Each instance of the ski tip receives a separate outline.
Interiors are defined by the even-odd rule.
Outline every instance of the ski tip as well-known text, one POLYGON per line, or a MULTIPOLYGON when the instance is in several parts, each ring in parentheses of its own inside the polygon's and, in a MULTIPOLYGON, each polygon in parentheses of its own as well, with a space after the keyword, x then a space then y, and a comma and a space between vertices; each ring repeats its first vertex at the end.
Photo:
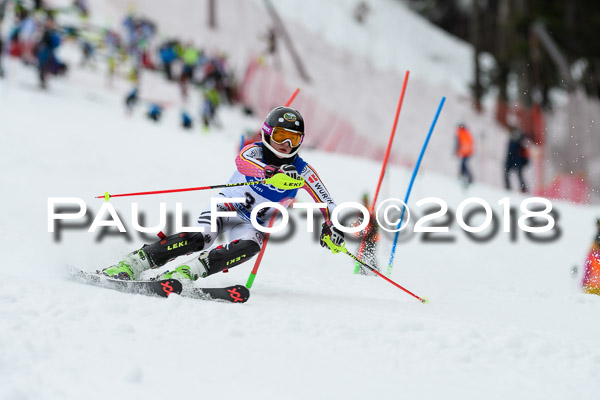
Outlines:
POLYGON ((421 301, 421 303, 426 304, 430 303, 428 302, 430 301, 426 298, 422 298, 421 301))

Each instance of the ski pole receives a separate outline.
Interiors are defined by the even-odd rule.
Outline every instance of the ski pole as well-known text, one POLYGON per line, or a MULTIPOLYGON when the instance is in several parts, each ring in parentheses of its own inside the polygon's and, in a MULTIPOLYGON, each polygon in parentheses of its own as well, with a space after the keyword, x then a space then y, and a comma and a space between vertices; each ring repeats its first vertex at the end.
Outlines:
POLYGON ((440 113, 445 101, 445 97, 442 97, 441 101, 439 105, 431 126, 414 169, 405 198, 402 213, 396 229, 397 229, 394 239, 387 269, 386 273, 389 277, 392 272, 394 259, 398 237, 399 237, 400 227, 402 223, 405 210, 412 188, 414 182, 423 157, 427 147, 434 128, 438 119, 440 113))
POLYGON ((266 183, 267 180, 260 180, 256 181, 235 183, 216 185, 208 186, 177 189, 166 190, 152 191, 130 193, 116 194, 112 195, 107 192, 101 196, 96 196, 93 198, 103 198, 107 201, 113 197, 137 196, 144 195, 148 195, 169 193, 190 191, 194 191, 214 189, 229 187, 242 186, 246 186, 266 183))
POLYGON ((167 193, 204 190, 240 186, 247 186, 261 184, 265 184, 272 185, 279 189, 298 189, 304 185, 304 179, 300 178, 299 180, 294 179, 282 173, 278 173, 272 177, 260 180, 225 184, 200 187, 165 190, 141 192, 119 194, 111 195, 107 192, 105 192, 104 196, 97 196, 94 198, 104 198, 107 202, 112 197, 120 197, 142 195, 162 194, 167 193))
POLYGON ((422 303, 428 303, 428 300, 426 298, 422 298, 411 292, 387 277, 377 271, 376 269, 365 263, 359 259, 345 248, 345 244, 341 246, 336 245, 333 243, 328 235, 323 236, 323 241, 327 244, 334 254, 341 252, 346 254, 357 262, 361 264, 368 269, 373 272, 380 277, 417 299, 422 303))
MULTIPOLYGON (((408 80, 409 76, 409 72, 407 69, 404 79, 400 97, 398 103, 391 133, 384 158, 377 187, 370 208, 370 215, 373 215, 375 208, 377 199, 385 173, 395 134, 400 113, 402 106, 408 80)), ((362 239, 359 247, 358 256, 361 257, 365 246, 369 231, 371 229, 369 224, 367 227, 362 239)), ((360 269, 360 264, 356 263, 354 271, 354 274, 358 274, 360 269)))

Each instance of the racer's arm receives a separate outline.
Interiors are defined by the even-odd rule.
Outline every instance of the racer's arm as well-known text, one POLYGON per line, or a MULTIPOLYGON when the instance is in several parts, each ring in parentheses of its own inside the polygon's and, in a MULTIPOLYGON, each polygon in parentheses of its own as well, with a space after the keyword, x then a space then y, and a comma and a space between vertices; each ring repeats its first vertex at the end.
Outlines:
POLYGON ((330 221, 332 213, 336 205, 332 197, 324 185, 314 168, 307 164, 304 168, 301 174, 305 181, 304 185, 302 188, 308 192, 315 202, 320 203, 324 203, 328 207, 320 209, 323 214, 326 221, 330 221))
POLYGON ((311 195, 315 202, 326 204, 327 208, 322 208, 321 211, 324 215, 325 221, 322 225, 320 240, 321 247, 330 248, 328 244, 323 240, 325 236, 328 236, 333 244, 337 246, 344 246, 344 233, 332 225, 331 216, 336 205, 333 199, 316 172, 309 164, 307 164, 301 174, 305 181, 303 188, 311 195))
POLYGON ((300 177, 294 166, 288 164, 280 166, 268 165, 259 160, 262 158, 262 147, 256 144, 251 144, 242 149, 236 158, 236 166, 239 172, 244 175, 254 177, 261 179, 270 178, 279 173, 283 173, 293 179, 299 179, 300 177))
POLYGON ((259 160, 262 158, 262 147, 256 144, 249 144, 242 149, 236 158, 235 162, 238 170, 242 175, 260 178, 265 178, 265 167, 268 166, 259 160))

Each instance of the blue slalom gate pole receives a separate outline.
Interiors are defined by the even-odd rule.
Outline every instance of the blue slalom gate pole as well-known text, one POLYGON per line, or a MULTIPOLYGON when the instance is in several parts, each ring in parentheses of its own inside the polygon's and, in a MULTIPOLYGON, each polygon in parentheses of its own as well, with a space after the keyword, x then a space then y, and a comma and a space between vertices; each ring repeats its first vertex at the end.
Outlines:
POLYGON ((440 113, 445 101, 445 97, 442 98, 425 141, 414 169, 404 201, 405 205, 403 207, 400 218, 399 222, 396 228, 397 230, 395 234, 387 270, 386 272, 387 276, 391 276, 396 248, 399 235, 399 230, 403 220, 403 218, 410 194, 423 157, 427 147, 434 128, 437 122, 440 113))

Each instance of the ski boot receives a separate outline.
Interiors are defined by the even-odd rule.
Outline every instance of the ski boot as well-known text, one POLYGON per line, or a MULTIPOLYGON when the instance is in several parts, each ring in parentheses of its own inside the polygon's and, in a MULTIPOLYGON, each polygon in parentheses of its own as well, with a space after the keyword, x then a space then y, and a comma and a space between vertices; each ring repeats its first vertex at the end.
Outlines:
POLYGON ((184 282, 189 281, 195 281, 201 277, 203 278, 209 275, 209 260, 208 262, 209 251, 202 251, 198 258, 192 260, 186 265, 182 265, 176 268, 172 271, 167 271, 156 279, 160 280, 169 279, 177 279, 184 282))
POLYGON ((123 280, 134 280, 144 271, 151 268, 151 263, 143 250, 139 250, 128 254, 124 258, 116 264, 102 270, 101 273, 112 278, 123 280))

